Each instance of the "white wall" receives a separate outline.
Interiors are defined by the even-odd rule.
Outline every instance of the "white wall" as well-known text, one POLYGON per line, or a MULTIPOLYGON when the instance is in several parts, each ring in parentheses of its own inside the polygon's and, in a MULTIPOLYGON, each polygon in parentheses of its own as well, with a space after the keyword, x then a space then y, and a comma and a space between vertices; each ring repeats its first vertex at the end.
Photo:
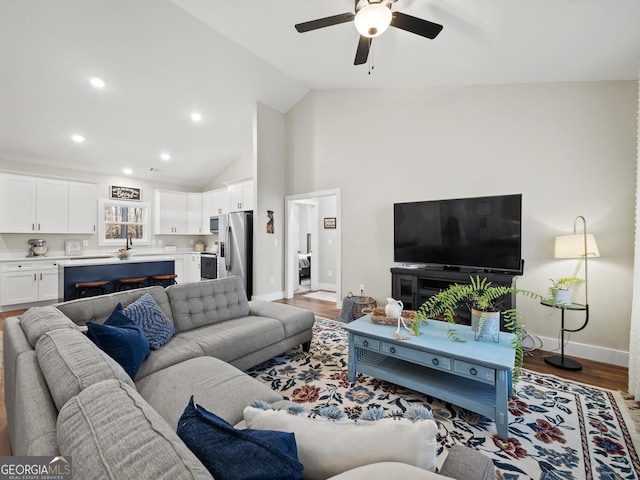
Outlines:
MULTIPOLYGON (((305 254, 309 253, 307 245, 307 235, 310 235, 312 231, 311 225, 312 217, 311 212, 312 208, 311 205, 300 204, 298 205, 299 211, 298 234, 298 244, 296 248, 299 253, 305 254)), ((309 249, 310 251, 310 244, 309 249)))
MULTIPOLYGON (((364 283, 368 294, 381 301, 391 293, 389 268, 393 266, 392 204, 398 202, 513 193, 523 193, 523 254, 526 269, 517 286, 545 293, 550 283, 548 278, 569 275, 576 264, 571 260, 553 260, 553 239, 557 235, 570 233, 576 215, 586 216, 590 232, 596 235, 602 257, 589 263, 591 322, 588 328, 572 336, 571 341, 627 352, 631 298, 635 156, 636 82, 622 82, 574 83, 374 90, 313 91, 287 113, 289 195, 338 188, 342 189, 342 295, 364 283)), ((526 299, 518 299, 528 333, 551 339, 558 338, 559 313, 526 299)), ((567 327, 576 327, 584 318, 567 316, 567 327)), ((558 348, 553 341, 544 348, 558 348)))
POLYGON ((285 188, 285 118, 282 113, 258 103, 256 114, 254 150, 256 156, 253 176, 255 180, 254 231, 254 277, 253 288, 254 296, 265 299, 282 298, 284 285, 284 242, 285 212, 284 204, 285 188), (266 234, 267 215, 268 210, 274 211, 274 234, 266 234))
POLYGON ((318 197, 318 252, 314 255, 315 259, 315 264, 311 266, 318 269, 318 287, 323 290, 336 291, 336 271, 337 254, 336 250, 337 240, 339 233, 339 229, 324 229, 324 218, 330 217, 337 218, 336 196, 318 197))

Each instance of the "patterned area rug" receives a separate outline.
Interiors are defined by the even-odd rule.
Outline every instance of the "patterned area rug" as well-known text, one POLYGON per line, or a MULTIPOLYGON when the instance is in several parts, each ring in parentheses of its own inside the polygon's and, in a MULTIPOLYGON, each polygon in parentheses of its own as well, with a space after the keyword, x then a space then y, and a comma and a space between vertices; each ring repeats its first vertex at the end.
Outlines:
POLYGON ((328 405, 338 405, 350 418, 356 418, 369 407, 384 407, 389 415, 403 412, 413 403, 431 408, 438 425, 438 467, 442 465, 450 447, 456 443, 475 448, 491 458, 496 466, 498 479, 513 480, 536 479, 553 480, 612 479, 640 479, 640 462, 634 441, 635 429, 619 393, 524 370, 516 389, 517 395, 510 400, 509 440, 501 440, 497 437, 495 424, 492 420, 442 401, 368 376, 359 375, 353 384, 347 380, 347 333, 339 322, 317 318, 310 353, 305 353, 300 349, 290 351, 250 370, 249 374, 265 383, 288 399, 312 409, 328 405))

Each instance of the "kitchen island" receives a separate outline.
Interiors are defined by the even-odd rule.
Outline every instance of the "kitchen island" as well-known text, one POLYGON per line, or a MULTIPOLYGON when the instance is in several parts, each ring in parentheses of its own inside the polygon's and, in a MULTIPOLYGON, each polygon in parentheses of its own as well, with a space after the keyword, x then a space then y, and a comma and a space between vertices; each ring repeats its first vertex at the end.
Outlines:
POLYGON ((104 288, 106 294, 118 291, 120 279, 140 277, 147 277, 148 281, 143 286, 150 286, 151 277, 155 275, 175 274, 175 258, 159 256, 139 257, 134 256, 126 260, 120 260, 114 257, 106 258, 95 258, 91 259, 81 258, 64 261, 59 263, 59 297, 65 301, 76 298, 76 283, 83 282, 106 281, 110 282, 104 288))

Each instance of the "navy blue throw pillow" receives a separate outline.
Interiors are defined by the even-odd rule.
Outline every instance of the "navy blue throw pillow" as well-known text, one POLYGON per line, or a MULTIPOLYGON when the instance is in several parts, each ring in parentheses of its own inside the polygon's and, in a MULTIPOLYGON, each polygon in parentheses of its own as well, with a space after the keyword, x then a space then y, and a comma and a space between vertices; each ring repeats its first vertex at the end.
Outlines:
POLYGON ((266 430, 236 429, 226 421, 196 404, 192 396, 178 423, 177 434, 217 480, 301 480, 303 466, 298 460, 295 438, 293 433, 266 430))
POLYGON ((176 332, 174 326, 166 318, 164 314, 155 300, 150 294, 146 293, 123 310, 124 314, 138 324, 147 338, 151 349, 156 350, 169 341, 176 332))
POLYGON ((122 313, 122 305, 119 303, 108 319, 102 324, 87 321, 88 336, 98 347, 120 364, 130 377, 134 378, 142 363, 147 359, 150 354, 149 344, 146 337, 138 325, 122 313))

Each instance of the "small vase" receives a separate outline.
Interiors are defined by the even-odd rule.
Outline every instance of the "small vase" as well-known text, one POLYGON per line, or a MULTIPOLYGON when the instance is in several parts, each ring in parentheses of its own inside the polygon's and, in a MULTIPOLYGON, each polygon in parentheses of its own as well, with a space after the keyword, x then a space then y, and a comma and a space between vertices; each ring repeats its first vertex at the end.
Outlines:
POLYGON ((566 290, 558 289, 555 296, 555 302, 560 305, 568 306, 571 305, 571 300, 572 294, 571 290, 566 290))
POLYGON ((472 329, 475 334, 475 341, 479 340, 484 335, 491 335, 494 342, 499 343, 500 321, 500 312, 483 312, 473 309, 471 311, 472 329))

